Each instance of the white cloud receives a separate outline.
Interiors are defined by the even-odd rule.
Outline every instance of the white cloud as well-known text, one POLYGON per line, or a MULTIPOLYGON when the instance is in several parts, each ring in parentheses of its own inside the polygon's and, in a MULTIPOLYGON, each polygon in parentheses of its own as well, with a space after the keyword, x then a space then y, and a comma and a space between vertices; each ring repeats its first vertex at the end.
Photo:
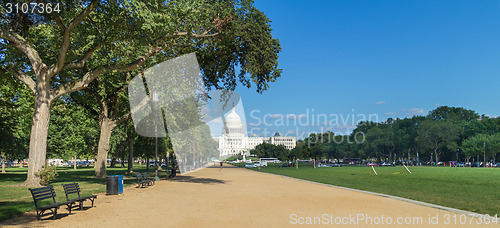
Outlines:
POLYGON ((403 112, 406 112, 407 115, 418 115, 425 114, 425 110, 420 108, 412 108, 410 109, 402 109, 403 112))
POLYGON ((384 101, 379 101, 374 103, 376 105, 386 104, 385 103, 384 101))
POLYGON ((386 112, 385 115, 396 115, 399 113, 393 112, 386 112))

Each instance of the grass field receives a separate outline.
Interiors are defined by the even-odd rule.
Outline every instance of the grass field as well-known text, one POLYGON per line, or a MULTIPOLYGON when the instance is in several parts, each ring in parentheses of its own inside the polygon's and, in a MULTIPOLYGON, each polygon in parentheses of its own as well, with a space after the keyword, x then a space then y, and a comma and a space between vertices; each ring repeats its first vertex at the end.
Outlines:
MULTIPOLYGON (((26 179, 27 168, 6 168, 7 173, 0 173, 0 221, 13 217, 27 211, 31 211, 35 210, 33 199, 27 187, 16 187, 26 179)), ((94 168, 79 168, 75 170, 71 167, 58 167, 58 173, 59 175, 55 181, 50 185, 53 185, 57 196, 56 201, 66 201, 64 191, 60 184, 78 182, 82 190, 82 194, 86 195, 104 192, 106 191, 105 179, 97 179, 93 178, 94 174, 94 168)), ((127 168, 107 168, 107 175, 125 175, 124 180, 124 185, 126 186, 137 183, 136 174, 126 174, 127 168)), ((145 172, 146 167, 145 165, 139 166, 134 164, 134 172, 145 172)), ((154 168, 150 168, 148 176, 154 177, 154 168)), ((165 171, 159 172, 159 176, 162 177, 166 176, 165 171)))
POLYGON ((282 175, 306 180, 363 190, 397 196, 454 208, 490 215, 500 214, 500 169, 494 168, 417 167, 409 167, 413 174, 409 174, 406 170, 401 173, 403 167, 375 167, 378 175, 370 174, 371 168, 358 166, 331 167, 313 168, 311 164, 300 164, 298 169, 294 168, 279 168, 277 164, 271 164, 266 168, 262 168, 258 171, 282 175))

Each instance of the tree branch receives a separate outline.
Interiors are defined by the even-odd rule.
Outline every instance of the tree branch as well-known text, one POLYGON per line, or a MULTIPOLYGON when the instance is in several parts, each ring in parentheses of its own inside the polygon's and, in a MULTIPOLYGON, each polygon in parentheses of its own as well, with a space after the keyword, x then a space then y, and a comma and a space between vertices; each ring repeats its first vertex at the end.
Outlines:
MULTIPOLYGON (((155 55, 163 49, 163 47, 155 46, 152 48, 142 56, 139 57, 135 60, 127 64, 121 65, 102 65, 95 68, 88 72, 81 78, 77 80, 65 83, 60 85, 51 91, 51 99, 54 99, 64 94, 79 90, 84 88, 88 86, 90 82, 96 78, 100 75, 104 73, 122 73, 131 71, 137 69, 141 66, 151 57, 155 55)), ((171 34, 163 37, 156 40, 155 43, 156 44, 163 41, 168 38, 176 37, 181 36, 189 36, 199 38, 207 38, 216 36, 220 33, 208 34, 204 34, 208 32, 200 34, 190 34, 186 32, 179 32, 177 33, 171 34)))
POLYGON ((93 0, 77 17, 72 20, 69 24, 63 31, 63 40, 59 53, 58 59, 55 65, 49 70, 48 77, 49 79, 54 75, 63 70, 68 50, 71 43, 70 38, 71 31, 79 24, 92 12, 99 2, 99 0, 93 0))
POLYGON ((96 50, 100 49, 102 45, 102 43, 98 43, 100 44, 95 45, 88 50, 87 51, 84 55, 82 59, 78 62, 74 62, 65 64, 63 70, 70 69, 78 68, 82 68, 85 66, 86 62, 96 50))
POLYGON ((26 84, 30 90, 34 93, 36 93, 36 84, 34 80, 30 77, 20 70, 17 70, 17 72, 15 72, 14 76, 26 84))
POLYGON ((131 112, 129 112, 124 115, 120 117, 115 120, 115 124, 118 125, 123 122, 131 118, 131 112))
POLYGON ((17 48, 26 55, 30 62, 36 75, 40 75, 41 71, 46 69, 46 66, 42 61, 36 49, 27 41, 21 36, 13 31, 9 31, 1 29, 0 32, 0 38, 7 40, 12 43, 17 48))

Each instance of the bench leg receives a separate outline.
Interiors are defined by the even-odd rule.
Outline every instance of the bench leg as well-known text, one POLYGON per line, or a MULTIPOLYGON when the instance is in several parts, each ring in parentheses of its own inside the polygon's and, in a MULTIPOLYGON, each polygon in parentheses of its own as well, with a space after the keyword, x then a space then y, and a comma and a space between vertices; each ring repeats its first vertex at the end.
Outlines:
POLYGON ((38 211, 37 209, 37 220, 41 220, 41 217, 42 211, 38 211))
POLYGON ((57 208, 54 208, 53 213, 53 220, 56 220, 57 212, 57 208))

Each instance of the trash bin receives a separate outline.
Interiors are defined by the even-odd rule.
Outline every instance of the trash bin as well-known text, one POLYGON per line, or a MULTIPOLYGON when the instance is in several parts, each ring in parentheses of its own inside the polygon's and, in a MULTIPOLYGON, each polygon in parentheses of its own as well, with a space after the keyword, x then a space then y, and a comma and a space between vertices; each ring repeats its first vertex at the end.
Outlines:
POLYGON ((122 175, 111 175, 111 177, 115 177, 114 176, 118 177, 118 192, 119 194, 123 193, 123 180, 124 176, 122 175))
POLYGON ((117 195, 118 193, 118 176, 109 176, 107 177, 106 178, 106 194, 109 195, 117 195))

